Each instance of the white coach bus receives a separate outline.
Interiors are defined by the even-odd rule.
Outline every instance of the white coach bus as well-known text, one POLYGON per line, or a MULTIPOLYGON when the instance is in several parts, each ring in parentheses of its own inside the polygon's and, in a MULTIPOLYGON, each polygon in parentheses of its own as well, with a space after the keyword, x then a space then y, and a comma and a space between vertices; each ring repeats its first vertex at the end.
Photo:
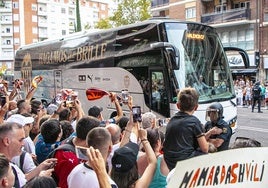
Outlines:
MULTIPOLYGON (((152 19, 142 22, 106 30, 102 30, 91 33, 79 33, 56 40, 48 40, 24 46, 17 50, 15 58, 15 78, 20 78, 24 80, 25 90, 29 89, 31 81, 37 75, 43 76, 43 80, 38 87, 35 97, 47 103, 51 101, 61 89, 66 88, 77 91, 85 112, 93 105, 101 106, 106 112, 111 113, 114 109, 107 96, 98 100, 88 101, 85 92, 87 88, 95 87, 120 94, 122 89, 127 89, 134 99, 135 104, 141 106, 143 112, 152 111, 162 118, 171 116, 177 112, 176 101, 177 90, 186 87, 195 87, 201 83, 200 77, 203 77, 203 82, 209 87, 198 89, 200 95, 199 102, 199 107, 195 114, 204 124, 206 107, 216 101, 220 102, 224 109, 225 120, 234 128, 236 124, 237 114, 236 99, 233 81, 225 51, 235 51, 241 55, 246 67, 249 63, 247 54, 243 49, 223 47, 215 28, 198 23, 181 21, 169 19, 152 19)), ((123 109, 127 109, 123 104, 123 109)))

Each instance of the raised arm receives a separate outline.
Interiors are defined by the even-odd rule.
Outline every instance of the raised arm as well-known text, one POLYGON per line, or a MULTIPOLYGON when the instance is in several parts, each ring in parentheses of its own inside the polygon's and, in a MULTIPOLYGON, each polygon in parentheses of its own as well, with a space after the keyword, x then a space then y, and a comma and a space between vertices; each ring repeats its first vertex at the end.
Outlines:
POLYGON ((148 165, 145 170, 143 174, 136 182, 135 187, 149 187, 154 175, 157 163, 157 160, 154 152, 148 140, 147 139, 147 131, 142 128, 140 128, 138 132, 139 136, 140 139, 146 154, 147 155, 148 165))
POLYGON ((111 92, 110 95, 111 102, 114 102, 117 114, 114 118, 116 123, 118 123, 118 122, 123 115, 122 107, 121 107, 120 103, 117 98, 117 95, 115 93, 111 92))
POLYGON ((102 156, 102 155, 98 149, 93 149, 95 148, 91 147, 87 150, 87 154, 89 159, 88 164, 89 162, 90 167, 92 167, 97 176, 100 188, 111 188, 111 185, 108 179, 108 175, 109 176, 106 170, 106 167, 105 162, 102 156))

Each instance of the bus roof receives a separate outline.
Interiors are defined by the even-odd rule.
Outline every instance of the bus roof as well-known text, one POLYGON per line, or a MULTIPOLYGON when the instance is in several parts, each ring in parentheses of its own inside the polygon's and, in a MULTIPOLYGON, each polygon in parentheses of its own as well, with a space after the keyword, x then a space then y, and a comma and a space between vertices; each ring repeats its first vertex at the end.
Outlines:
POLYGON ((105 33, 109 32, 118 31, 141 26, 151 24, 160 24, 166 22, 173 22, 189 24, 194 23, 194 24, 203 25, 210 28, 211 29, 213 29, 213 27, 197 22, 187 21, 180 20, 167 18, 163 17, 157 17, 136 23, 131 24, 127 25, 120 26, 115 28, 105 29, 97 29, 85 31, 78 32, 56 39, 49 39, 35 43, 30 44, 22 46, 17 50, 24 50, 30 48, 37 47, 50 44, 50 43, 63 41, 72 39, 86 35, 91 35, 105 33))

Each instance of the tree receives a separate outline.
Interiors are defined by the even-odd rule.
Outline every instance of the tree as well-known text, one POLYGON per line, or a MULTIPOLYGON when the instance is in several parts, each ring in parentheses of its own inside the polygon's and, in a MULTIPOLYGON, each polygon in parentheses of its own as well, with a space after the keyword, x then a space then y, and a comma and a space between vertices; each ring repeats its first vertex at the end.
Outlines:
POLYGON ((107 19, 103 19, 99 20, 95 26, 97 28, 102 29, 106 28, 104 29, 112 28, 112 24, 110 22, 109 18, 105 18, 107 19))
POLYGON ((122 0, 118 5, 117 9, 112 16, 105 20, 101 20, 99 24, 98 22, 96 26, 98 28, 108 28, 111 26, 117 27, 123 25, 134 23, 141 21, 146 20, 151 17, 150 12, 150 7, 151 1, 149 0, 130 0, 132 1, 126 0, 122 0))
POLYGON ((75 32, 78 32, 82 30, 81 24, 80 11, 79 0, 76 0, 76 18, 77 24, 76 22, 75 32))

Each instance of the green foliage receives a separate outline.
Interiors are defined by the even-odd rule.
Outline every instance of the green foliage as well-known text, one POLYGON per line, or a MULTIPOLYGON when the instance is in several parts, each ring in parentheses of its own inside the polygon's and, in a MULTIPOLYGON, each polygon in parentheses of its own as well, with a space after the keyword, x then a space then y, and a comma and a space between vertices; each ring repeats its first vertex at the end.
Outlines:
POLYGON ((150 10, 151 1, 149 0, 122 0, 118 5, 117 9, 111 17, 105 20, 100 20, 99 22, 101 23, 97 23, 97 28, 99 28, 104 29, 102 28, 118 27, 118 26, 130 24, 149 19, 151 17, 150 10))
POLYGON ((98 22, 97 23, 95 26, 95 28, 100 29, 105 29, 112 28, 112 24, 111 24, 109 19, 102 19, 98 22))

